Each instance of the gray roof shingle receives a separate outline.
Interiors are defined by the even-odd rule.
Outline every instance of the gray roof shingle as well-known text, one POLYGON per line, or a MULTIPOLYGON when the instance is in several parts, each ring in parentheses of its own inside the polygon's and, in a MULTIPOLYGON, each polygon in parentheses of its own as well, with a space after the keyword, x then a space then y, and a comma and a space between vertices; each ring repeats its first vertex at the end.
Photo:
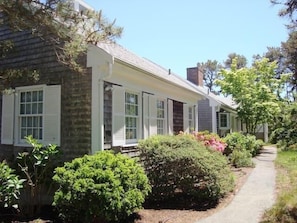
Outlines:
POLYGON ((111 55, 117 60, 124 62, 149 73, 152 75, 189 90, 204 97, 212 99, 223 105, 235 110, 237 106, 235 102, 231 99, 216 95, 208 91, 206 88, 199 86, 193 84, 187 80, 173 73, 161 66, 155 63, 148 59, 141 57, 130 51, 118 44, 110 42, 101 42, 96 45, 111 55))

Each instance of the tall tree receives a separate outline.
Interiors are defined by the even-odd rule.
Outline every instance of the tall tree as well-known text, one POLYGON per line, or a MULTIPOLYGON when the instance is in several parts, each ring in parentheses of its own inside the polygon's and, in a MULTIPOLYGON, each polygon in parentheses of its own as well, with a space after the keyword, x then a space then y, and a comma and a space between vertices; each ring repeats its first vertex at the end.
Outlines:
MULTIPOLYGON (((27 31, 31 32, 34 36, 38 37, 51 44, 52 48, 56 53, 57 60, 72 69, 79 72, 84 72, 78 61, 80 56, 86 52, 88 43, 96 44, 101 41, 110 40, 114 40, 120 37, 122 32, 122 28, 115 25, 115 21, 110 22, 103 16, 101 11, 98 12, 87 8, 82 11, 75 10, 73 0, 11 0, 0 0, 0 26, 8 25, 14 32, 27 31)), ((25 68, 20 70, 12 69, 0 69, 0 79, 5 81, 22 76, 32 75, 32 72, 25 68)), ((0 58, 6 57, 13 51, 14 45, 12 40, 0 41, 0 58)), ((37 78, 37 72, 33 73, 33 77, 37 78)))
POLYGON ((296 93, 297 91, 297 31, 293 31, 289 33, 289 37, 287 41, 282 43, 282 48, 286 59, 286 63, 288 68, 292 73, 293 74, 291 80, 292 87, 292 91, 296 93))
POLYGON ((205 62, 198 63, 198 67, 200 68, 203 73, 203 76, 204 84, 211 92, 215 92, 216 93, 219 91, 218 87, 215 83, 215 80, 219 78, 219 72, 222 67, 222 65, 216 60, 208 60, 205 62))
POLYGON ((275 115, 280 112, 280 107, 278 102, 277 93, 283 86, 282 80, 275 78, 276 62, 270 62, 265 58, 256 62, 249 68, 246 67, 238 69, 236 59, 232 60, 231 69, 224 69, 221 71, 222 79, 217 81, 221 88, 223 93, 231 95, 235 102, 239 105, 237 109, 239 118, 246 124, 247 132, 254 134, 258 125, 261 124, 272 122, 275 115))
POLYGON ((234 53, 230 53, 227 58, 225 62, 224 60, 224 65, 226 69, 230 69, 234 59, 237 58, 236 61, 236 66, 238 69, 241 68, 246 67, 247 63, 247 60, 245 56, 234 53))
POLYGON ((254 56, 254 60, 253 64, 255 61, 259 61, 265 58, 267 58, 269 62, 276 62, 275 77, 277 79, 282 79, 282 80, 284 84, 284 92, 279 92, 279 94, 278 95, 280 99, 287 99, 291 100, 295 98, 294 97, 292 90, 294 87, 292 84, 292 70, 290 69, 290 65, 285 54, 285 50, 281 47, 267 47, 267 51, 261 56, 260 55, 256 55, 254 56))
POLYGON ((269 0, 273 3, 271 4, 279 5, 283 5, 283 8, 279 11, 279 15, 283 17, 287 17, 290 19, 291 25, 287 26, 290 28, 296 28, 297 22, 296 14, 297 6, 297 1, 295 0, 269 0))
MULTIPOLYGON (((286 59, 283 51, 281 47, 267 47, 267 51, 263 54, 263 56, 258 58, 259 59, 266 58, 271 62, 276 61, 277 65, 276 72, 276 78, 280 78, 281 74, 290 72, 286 63, 286 59)), ((257 59, 257 58, 254 57, 254 59, 258 60, 257 59)))

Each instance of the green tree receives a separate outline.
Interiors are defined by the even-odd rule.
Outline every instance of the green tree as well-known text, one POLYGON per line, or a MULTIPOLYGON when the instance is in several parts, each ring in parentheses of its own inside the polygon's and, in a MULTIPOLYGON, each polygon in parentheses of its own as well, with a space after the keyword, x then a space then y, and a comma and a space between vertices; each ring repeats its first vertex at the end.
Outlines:
POLYGON ((224 60, 224 65, 226 69, 230 69, 234 59, 237 58, 236 60, 236 64, 237 68, 241 68, 246 67, 247 63, 247 60, 245 56, 234 53, 230 53, 227 58, 225 62, 224 60))
POLYGON ((283 8, 279 11, 279 15, 282 17, 287 17, 290 19, 291 25, 288 26, 293 28, 296 27, 297 23, 296 14, 295 15, 297 8, 297 4, 296 0, 270 0, 272 4, 277 5, 283 5, 283 8))
POLYGON ((218 91, 217 87, 219 87, 215 84, 215 80, 219 78, 219 72, 222 67, 222 65, 216 60, 207 60, 206 62, 198 63, 198 67, 200 68, 203 73, 203 76, 204 84, 211 92, 215 92, 218 91))
POLYGON ((282 79, 276 79, 275 76, 276 62, 270 62, 265 58, 256 62, 249 68, 242 68, 238 69, 236 58, 231 65, 231 69, 224 69, 221 71, 222 79, 217 81, 221 88, 223 93, 231 95, 237 104, 239 105, 237 109, 239 118, 246 124, 247 133, 256 134, 256 127, 260 124, 268 123, 273 121, 274 116, 280 112, 280 107, 278 101, 277 93, 282 90, 283 84, 282 79))
MULTIPOLYGON (((20 0, 0 0, 0 26, 8 25, 14 32, 25 31, 29 31, 33 35, 42 39, 51 45, 56 54, 57 60, 72 69, 79 72, 83 72, 83 68, 79 65, 79 57, 86 52, 89 43, 94 44, 107 40, 114 40, 120 36, 122 32, 122 28, 115 25, 115 21, 110 22, 103 16, 101 11, 98 12, 87 8, 80 12, 75 10, 73 6, 73 0, 68 1, 60 0, 28 0, 24 1, 20 0)), ((38 78, 37 72, 29 71, 25 66, 23 69, 17 70, 12 67, 8 69, 0 69, 0 80, 8 82, 15 78, 26 76, 33 73, 32 78, 38 78)), ((0 41, 0 58, 8 57, 14 48, 14 42, 11 40, 0 41)))
POLYGON ((289 36, 287 41, 282 43, 282 49, 283 49, 286 60, 286 62, 287 66, 292 73, 291 81, 291 85, 292 85, 291 91, 295 93, 297 92, 297 50, 296 52, 297 46, 297 31, 293 31, 289 33, 289 36))
POLYGON ((279 92, 278 96, 279 96, 280 99, 286 99, 291 100, 294 98, 293 91, 294 87, 292 83, 292 72, 290 64, 286 56, 286 53, 283 47, 267 47, 267 52, 265 52, 262 56, 258 55, 254 56, 254 63, 256 62, 255 61, 259 61, 265 58, 267 58, 269 62, 276 62, 275 77, 277 79, 282 79, 284 82, 284 92, 279 92))
POLYGON ((275 5, 281 5, 283 6, 279 12, 279 16, 288 18, 290 23, 286 26, 289 30, 289 36, 287 41, 282 43, 281 47, 285 58, 285 63, 292 73, 291 82, 291 92, 293 95, 294 100, 296 100, 297 86, 297 55, 296 51, 297 45, 297 30, 296 32, 297 24, 297 19, 296 15, 297 7, 297 1, 295 0, 269 0, 275 5))

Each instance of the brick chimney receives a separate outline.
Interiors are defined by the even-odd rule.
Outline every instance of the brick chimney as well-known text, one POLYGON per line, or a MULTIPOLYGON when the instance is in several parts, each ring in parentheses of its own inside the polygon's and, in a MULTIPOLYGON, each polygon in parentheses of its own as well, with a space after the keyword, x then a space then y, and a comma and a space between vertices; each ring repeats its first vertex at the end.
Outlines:
POLYGON ((202 86, 203 86, 203 74, 201 70, 199 68, 197 64, 197 67, 187 68, 187 80, 195 84, 195 85, 202 86))

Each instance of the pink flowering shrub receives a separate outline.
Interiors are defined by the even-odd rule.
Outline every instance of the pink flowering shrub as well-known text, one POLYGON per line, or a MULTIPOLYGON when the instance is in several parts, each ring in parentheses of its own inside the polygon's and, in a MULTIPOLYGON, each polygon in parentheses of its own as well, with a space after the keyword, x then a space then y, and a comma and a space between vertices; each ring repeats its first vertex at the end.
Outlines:
MULTIPOLYGON (((214 133, 210 133, 207 131, 197 132, 199 131, 194 131, 191 133, 190 134, 194 136, 195 139, 199 142, 203 143, 205 146, 210 148, 216 151, 223 153, 227 145, 218 135, 214 133)), ((180 132, 180 134, 185 134, 187 133, 180 132)))

